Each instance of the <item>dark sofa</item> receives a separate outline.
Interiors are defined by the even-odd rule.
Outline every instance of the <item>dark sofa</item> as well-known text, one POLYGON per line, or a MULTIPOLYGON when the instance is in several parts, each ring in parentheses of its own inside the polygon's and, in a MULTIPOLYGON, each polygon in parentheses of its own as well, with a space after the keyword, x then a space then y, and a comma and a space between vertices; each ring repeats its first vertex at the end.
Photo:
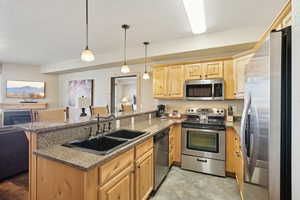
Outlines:
POLYGON ((28 171, 29 159, 28 150, 29 152, 28 145, 29 146, 27 138, 25 134, 22 130, 15 128, 0 128, 0 181, 8 178, 18 174, 24 172, 28 171))

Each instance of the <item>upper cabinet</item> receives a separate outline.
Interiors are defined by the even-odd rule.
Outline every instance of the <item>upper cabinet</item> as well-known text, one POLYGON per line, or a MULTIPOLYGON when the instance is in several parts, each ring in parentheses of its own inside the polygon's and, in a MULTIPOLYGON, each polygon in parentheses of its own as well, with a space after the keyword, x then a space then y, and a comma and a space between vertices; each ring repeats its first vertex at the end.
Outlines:
POLYGON ((178 65, 176 66, 172 66, 168 67, 168 73, 167 96, 173 98, 181 98, 185 95, 183 94, 184 78, 184 69, 182 65, 178 65))
POLYGON ((198 64, 193 64, 185 65, 185 79, 188 80, 197 80, 202 78, 202 63, 196 63, 198 64))
POLYGON ((153 74, 153 97, 155 98, 176 99, 180 99, 184 98, 184 82, 187 80, 212 79, 223 78, 224 74, 224 61, 215 61, 217 62, 212 62, 191 64, 163 66, 156 66, 152 68, 153 74))
POLYGON ((154 97, 158 98, 162 98, 166 96, 167 94, 167 77, 168 69, 165 67, 158 67, 153 69, 153 93, 154 97))
POLYGON ((206 79, 214 79, 223 78, 223 61, 220 61, 216 62, 201 63, 193 64, 189 64, 184 66, 185 70, 185 80, 189 80, 206 79))
POLYGON ((244 97, 244 90, 246 74, 246 68, 252 56, 252 54, 250 55, 245 56, 235 59, 233 62, 234 66, 233 67, 234 80, 235 84, 234 93, 236 99, 243 99, 244 97))
POLYGON ((184 94, 183 93, 183 87, 185 79, 184 76, 184 67, 181 65, 173 65, 175 66, 158 67, 154 67, 153 70, 153 94, 154 98, 183 98, 184 94))
POLYGON ((203 79, 214 79, 223 78, 223 61, 218 61, 220 62, 214 62, 204 63, 202 64, 203 72, 203 79))

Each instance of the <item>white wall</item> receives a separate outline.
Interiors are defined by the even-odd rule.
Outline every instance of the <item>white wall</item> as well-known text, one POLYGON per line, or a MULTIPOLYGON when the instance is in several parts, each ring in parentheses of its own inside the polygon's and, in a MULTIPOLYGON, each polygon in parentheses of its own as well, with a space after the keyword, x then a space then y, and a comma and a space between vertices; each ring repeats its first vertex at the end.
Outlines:
MULTIPOLYGON (((221 47, 227 46, 247 43, 256 42, 265 30, 261 27, 248 27, 246 28, 241 28, 219 32, 208 33, 204 34, 196 35, 192 37, 184 38, 179 38, 175 40, 158 43, 151 43, 151 47, 149 50, 149 54, 151 57, 158 56, 181 53, 190 51, 221 47)), ((41 68, 42 72, 47 73, 58 73, 70 70, 82 70, 91 66, 97 66, 112 63, 118 62, 122 62, 123 58, 122 49, 118 50, 96 55, 96 60, 91 63, 85 63, 81 61, 78 55, 78 59, 65 61, 61 63, 57 63, 48 65, 43 65, 41 68)), ((134 59, 138 59, 143 58, 144 54, 144 48, 141 44, 139 47, 131 48, 127 49, 128 60, 134 59)))
MULTIPOLYGON (((94 105, 99 106, 110 105, 110 78, 116 76, 122 75, 120 72, 120 67, 113 67, 115 68, 110 68, 95 70, 80 72, 71 73, 63 74, 59 75, 59 90, 60 96, 59 98, 61 107, 67 106, 68 96, 68 81, 75 80, 94 79, 94 105)), ((143 80, 142 78, 141 85, 141 102, 142 108, 149 109, 155 108, 157 101, 152 98, 152 80, 143 80)), ((143 65, 134 65, 130 67, 132 73, 140 73, 141 76, 144 70, 143 65)))
POLYGON ((44 81, 46 86, 45 90, 46 94, 45 92, 46 97, 44 99, 40 99, 37 101, 42 102, 46 102, 49 104, 49 108, 54 108, 58 107, 58 99, 59 101, 58 92, 58 86, 59 88, 58 79, 58 75, 54 75, 44 74, 40 73, 40 67, 38 66, 30 65, 12 64, 8 64, 4 63, 2 66, 2 71, 0 74, 0 101, 3 102, 18 102, 22 100, 22 99, 11 98, 7 98, 6 95, 6 81, 9 80, 16 80, 39 81, 44 81))
POLYGON ((292 141, 292 184, 293 190, 292 192, 293 200, 299 200, 300 198, 300 167, 300 125, 299 121, 300 105, 300 92, 299 88, 300 84, 300 59, 299 55, 300 49, 300 0, 292 0, 293 14, 293 30, 292 53, 293 51, 292 58, 292 96, 293 94, 292 101, 292 141))

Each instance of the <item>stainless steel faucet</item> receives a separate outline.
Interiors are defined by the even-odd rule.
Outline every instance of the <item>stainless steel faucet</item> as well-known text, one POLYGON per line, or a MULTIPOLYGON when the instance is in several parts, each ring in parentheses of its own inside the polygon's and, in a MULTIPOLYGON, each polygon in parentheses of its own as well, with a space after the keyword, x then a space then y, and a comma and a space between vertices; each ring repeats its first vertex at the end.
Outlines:
POLYGON ((101 137, 103 137, 105 132, 106 132, 106 123, 104 123, 108 121, 108 127, 107 131, 111 131, 113 127, 112 126, 112 121, 115 121, 116 119, 115 115, 112 114, 107 117, 100 117, 99 113, 97 116, 97 130, 96 135, 101 134, 101 137), (102 131, 100 131, 100 124, 103 123, 102 127, 102 131))

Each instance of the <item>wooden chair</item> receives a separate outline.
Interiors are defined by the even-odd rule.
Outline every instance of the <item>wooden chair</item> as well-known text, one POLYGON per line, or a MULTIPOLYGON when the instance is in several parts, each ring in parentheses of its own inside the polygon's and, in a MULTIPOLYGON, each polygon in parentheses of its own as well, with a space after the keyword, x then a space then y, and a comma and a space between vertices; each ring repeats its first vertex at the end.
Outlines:
POLYGON ((91 116, 95 116, 99 114, 101 116, 105 116, 109 114, 109 109, 108 104, 107 106, 97 107, 90 106, 90 110, 91 116))
POLYGON ((44 110, 34 111, 33 114, 33 121, 38 122, 55 122, 62 123, 68 120, 69 118, 69 109, 67 106, 66 109, 62 109, 48 110, 44 110))
POLYGON ((130 112, 133 112, 134 111, 133 106, 132 104, 121 104, 122 110, 124 112, 128 112, 126 113, 130 112))

